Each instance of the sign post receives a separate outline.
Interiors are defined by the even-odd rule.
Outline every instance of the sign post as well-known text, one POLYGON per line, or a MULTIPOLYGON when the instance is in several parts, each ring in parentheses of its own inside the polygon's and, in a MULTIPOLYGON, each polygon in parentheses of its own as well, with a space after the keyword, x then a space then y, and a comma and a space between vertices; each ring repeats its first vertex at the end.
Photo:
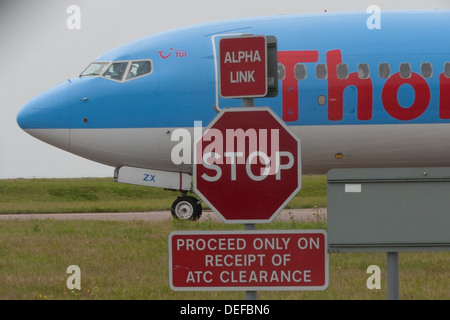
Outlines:
MULTIPOLYGON (((220 57, 220 82, 221 96, 227 98, 243 98, 242 103, 242 107, 254 107, 254 97, 273 96, 277 96, 278 87, 278 83, 276 75, 277 71, 277 49, 275 37, 255 36, 243 36, 232 38, 222 38, 219 45, 220 57), (271 79, 271 86, 269 86, 268 79, 271 79)), ((246 291, 246 298, 249 300, 256 300, 258 293, 251 291, 246 291)), ((252 223, 245 223, 245 230, 256 230, 256 224, 252 223)))
POLYGON ((194 143, 193 190, 226 223, 241 223, 245 225, 245 231, 172 232, 169 237, 169 249, 170 285, 173 290, 184 291, 241 290, 246 292, 246 299, 257 299, 257 290, 324 290, 328 285, 328 257, 326 231, 319 230, 256 231, 256 223, 270 223, 301 189, 301 147, 299 139, 269 107, 254 107, 254 98, 276 96, 278 91, 276 37, 243 36, 234 38, 226 37, 220 40, 220 95, 224 98, 242 98, 242 108, 223 109, 194 143))

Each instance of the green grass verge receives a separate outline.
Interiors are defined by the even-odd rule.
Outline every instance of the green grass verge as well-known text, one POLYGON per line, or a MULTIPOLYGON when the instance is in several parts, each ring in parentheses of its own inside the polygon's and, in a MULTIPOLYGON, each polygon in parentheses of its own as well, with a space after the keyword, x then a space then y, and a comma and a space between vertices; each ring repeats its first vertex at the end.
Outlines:
MULTIPOLYGON (((168 235, 173 230, 238 230, 242 225, 231 225, 210 221, 197 222, 183 221, 162 221, 158 222, 130 221, 126 222, 106 221, 0 220, 0 299, 173 299, 244 299, 244 292, 173 292, 168 285, 168 235), (81 290, 67 290, 66 281, 69 276, 66 272, 68 265, 78 265, 81 269, 81 290)), ((0 180, 0 213, 81 212, 120 212, 162 210, 169 209, 178 193, 151 188, 119 184, 109 179, 96 179, 64 179, 0 180)), ((345 254, 330 254, 330 278, 328 290, 322 291, 260 291, 257 297, 262 299, 386 299, 386 253, 349 253, 345 254), (370 265, 380 265, 382 274, 382 286, 380 290, 368 290, 365 284, 369 275, 365 272, 370 265)), ((400 299, 450 299, 450 252, 437 252, 433 253, 400 253, 400 299)), ((287 208, 326 207, 326 176, 304 176, 301 192, 288 204, 287 208)), ((317 214, 316 219, 307 223, 276 221, 266 225, 258 225, 259 229, 326 229, 326 221, 317 214)))
MULTIPOLYGON (((245 292, 175 292, 170 289, 168 277, 168 236, 171 231, 180 230, 206 230, 241 229, 242 225, 231 225, 210 221, 199 222, 181 221, 163 221, 159 222, 137 221, 121 222, 109 221, 9 220, 0 222, 0 299, 34 299, 38 300, 63 299, 87 300, 100 299, 184 299, 195 300, 220 299, 225 300, 245 298, 245 292), (81 270, 81 290, 69 290, 65 284, 69 276, 66 272, 68 265, 78 265, 81 270)), ((386 255, 382 253, 348 253, 346 254, 330 254, 329 265, 330 280, 328 289, 321 291, 258 291, 258 299, 386 299, 386 255), (366 271, 369 265, 378 265, 381 269, 381 290, 367 290, 366 282, 369 275, 366 271)), ((400 299, 439 299, 448 300, 450 296, 449 284, 450 274, 450 252, 438 252, 434 253, 400 253, 400 299)), ((259 226, 259 228, 280 229, 300 229, 317 228, 316 222, 302 223, 291 221, 259 226)))
MULTIPOLYGON (((26 179, 0 180, 0 213, 25 213, 106 212, 130 212, 168 210, 179 193, 162 189, 116 183, 110 178, 85 178, 81 179, 26 179)), ((286 208, 311 208, 315 206, 326 207, 326 176, 304 176, 303 181, 303 188, 291 201, 286 208)))

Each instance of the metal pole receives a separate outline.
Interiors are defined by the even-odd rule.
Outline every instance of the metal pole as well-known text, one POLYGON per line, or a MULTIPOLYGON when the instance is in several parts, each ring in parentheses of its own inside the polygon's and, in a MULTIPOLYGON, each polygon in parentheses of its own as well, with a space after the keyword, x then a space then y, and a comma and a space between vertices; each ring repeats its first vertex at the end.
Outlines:
MULTIPOLYGON (((258 298, 257 291, 246 291, 246 300, 257 300, 258 298)), ((244 224, 245 230, 256 230, 256 224, 244 224)))
POLYGON ((398 252, 387 252, 387 300, 399 300, 399 279, 398 256, 398 252))
MULTIPOLYGON (((242 101, 242 107, 254 107, 254 98, 243 98, 242 101)), ((246 300, 257 300, 257 291, 246 291, 246 300)), ((244 224, 245 230, 256 230, 256 224, 244 224)))
POLYGON ((242 107, 254 107, 254 98, 243 98, 242 101, 242 107))

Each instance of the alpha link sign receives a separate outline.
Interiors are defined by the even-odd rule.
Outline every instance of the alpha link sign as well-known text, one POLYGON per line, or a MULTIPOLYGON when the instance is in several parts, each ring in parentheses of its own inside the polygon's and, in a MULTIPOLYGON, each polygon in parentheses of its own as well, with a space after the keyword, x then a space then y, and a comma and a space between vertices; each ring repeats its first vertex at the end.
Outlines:
POLYGON ((266 96, 267 92, 267 49, 266 38, 263 36, 245 36, 234 38, 225 38, 221 39, 219 44, 220 54, 220 92, 222 97, 227 98, 260 97, 266 96))
POLYGON ((178 291, 215 290, 324 290, 328 285, 328 254, 326 248, 326 232, 322 230, 276 230, 272 231, 189 231, 172 232, 169 237, 169 280, 171 288, 178 291))

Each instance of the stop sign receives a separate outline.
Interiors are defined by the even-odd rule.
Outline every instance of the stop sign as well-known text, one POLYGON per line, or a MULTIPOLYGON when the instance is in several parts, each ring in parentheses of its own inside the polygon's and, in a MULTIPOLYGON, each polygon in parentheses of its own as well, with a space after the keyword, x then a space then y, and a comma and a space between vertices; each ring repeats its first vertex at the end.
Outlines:
POLYGON ((296 194, 301 188, 301 180, 300 141, 280 119, 267 107, 252 107, 223 109, 219 115, 212 121, 203 134, 194 144, 194 157, 193 180, 195 193, 227 223, 262 223, 271 222, 275 217, 296 194))

